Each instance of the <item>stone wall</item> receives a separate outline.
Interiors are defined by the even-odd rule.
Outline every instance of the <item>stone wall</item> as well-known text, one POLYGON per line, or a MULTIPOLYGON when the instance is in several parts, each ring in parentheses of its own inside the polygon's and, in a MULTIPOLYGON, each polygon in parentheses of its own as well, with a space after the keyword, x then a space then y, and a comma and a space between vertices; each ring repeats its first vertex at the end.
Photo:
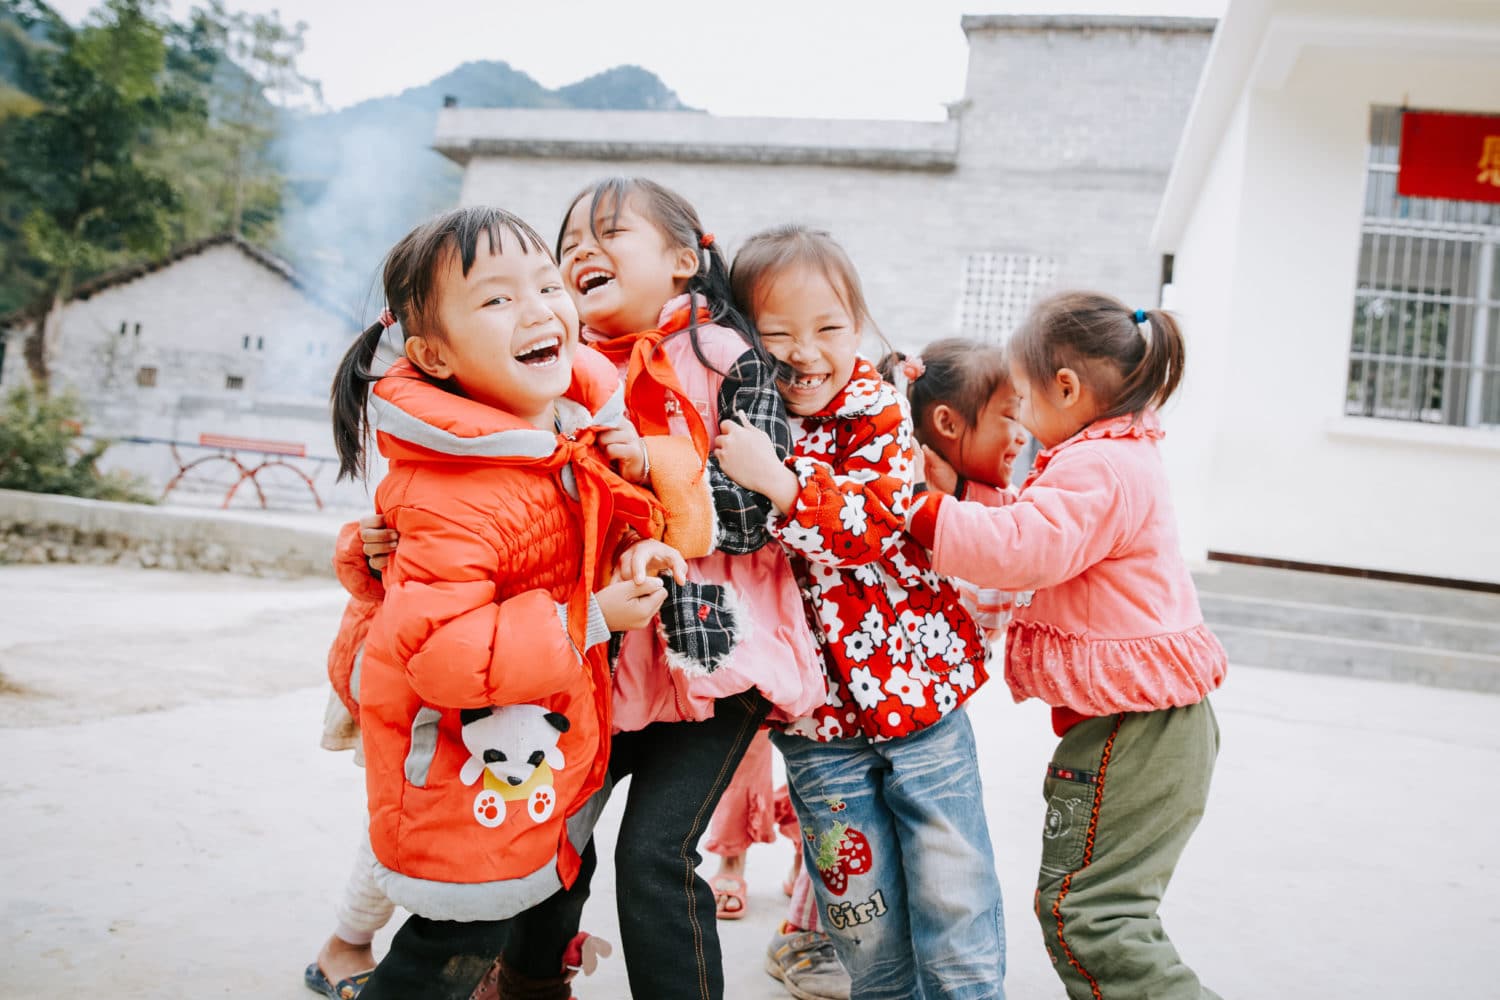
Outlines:
POLYGON ((70 497, 0 490, 0 564, 74 563, 230 573, 263 577, 330 576, 337 520, 294 523, 222 513, 88 500, 70 497))

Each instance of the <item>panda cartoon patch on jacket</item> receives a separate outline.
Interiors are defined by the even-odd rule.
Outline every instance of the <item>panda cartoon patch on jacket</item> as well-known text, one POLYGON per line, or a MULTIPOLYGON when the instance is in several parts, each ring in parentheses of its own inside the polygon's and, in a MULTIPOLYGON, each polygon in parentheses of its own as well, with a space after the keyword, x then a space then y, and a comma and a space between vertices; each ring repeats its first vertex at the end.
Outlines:
POLYGON ((566 763, 557 741, 571 726, 566 716, 538 705, 519 704, 500 707, 461 710, 462 739, 471 756, 460 771, 460 781, 471 786, 483 776, 483 784, 474 802, 475 819, 484 827, 499 827, 506 818, 506 802, 525 800, 529 817, 535 822, 544 822, 551 817, 556 801, 551 772, 562 769, 566 763))

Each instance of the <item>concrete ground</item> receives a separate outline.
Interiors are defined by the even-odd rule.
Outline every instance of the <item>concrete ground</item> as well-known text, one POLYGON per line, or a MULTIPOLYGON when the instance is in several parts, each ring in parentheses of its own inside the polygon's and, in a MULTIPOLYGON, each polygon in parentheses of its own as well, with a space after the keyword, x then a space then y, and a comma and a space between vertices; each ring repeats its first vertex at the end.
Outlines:
MULTIPOLYGON (((332 583, 60 566, 0 567, 0 973, 0 997, 14 1000, 82 995, 155 998, 231 996, 292 1000, 308 997, 300 973, 326 934, 359 829, 363 784, 349 757, 316 747, 324 701, 323 657, 343 600, 332 583)), ((1185 958, 1225 997, 1282 998, 1500 996, 1488 983, 1500 933, 1500 867, 1496 863, 1496 773, 1500 773, 1500 696, 1265 670, 1237 663, 1215 701, 1224 737, 1209 810, 1182 863, 1162 911, 1185 958)), ((1060 999, 1030 908, 1030 887, 1039 850, 1041 772, 1053 742, 1042 705, 1013 705, 998 681, 971 703, 982 755, 988 814, 1006 900, 1010 998, 1060 999)), ((784 997, 762 968, 763 949, 785 905, 780 888, 792 851, 784 842, 752 849, 750 917, 721 926, 729 1000, 784 997)), ((619 813, 616 800, 600 828, 602 866, 585 920, 590 931, 618 940, 609 854, 619 813)), ((576 989, 582 1000, 628 997, 619 953, 576 989)))

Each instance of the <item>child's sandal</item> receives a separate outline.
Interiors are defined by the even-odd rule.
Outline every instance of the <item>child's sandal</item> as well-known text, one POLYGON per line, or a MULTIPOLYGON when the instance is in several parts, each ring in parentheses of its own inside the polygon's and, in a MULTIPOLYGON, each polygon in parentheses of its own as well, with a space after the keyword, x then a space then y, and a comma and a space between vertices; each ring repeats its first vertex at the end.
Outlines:
POLYGON ((715 895, 717 920, 737 920, 743 918, 747 911, 747 885, 743 877, 725 874, 714 878, 711 883, 715 895))

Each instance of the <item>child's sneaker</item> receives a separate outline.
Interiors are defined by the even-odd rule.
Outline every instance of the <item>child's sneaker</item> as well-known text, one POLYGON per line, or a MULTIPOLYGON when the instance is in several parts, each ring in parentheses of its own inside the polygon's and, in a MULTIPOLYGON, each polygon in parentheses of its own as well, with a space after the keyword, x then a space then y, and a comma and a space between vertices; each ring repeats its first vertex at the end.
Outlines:
POLYGON ((784 922, 769 943, 765 964, 767 972, 782 982, 787 991, 799 1000, 850 1000, 850 978, 839 961, 830 938, 825 933, 792 929, 784 922))

